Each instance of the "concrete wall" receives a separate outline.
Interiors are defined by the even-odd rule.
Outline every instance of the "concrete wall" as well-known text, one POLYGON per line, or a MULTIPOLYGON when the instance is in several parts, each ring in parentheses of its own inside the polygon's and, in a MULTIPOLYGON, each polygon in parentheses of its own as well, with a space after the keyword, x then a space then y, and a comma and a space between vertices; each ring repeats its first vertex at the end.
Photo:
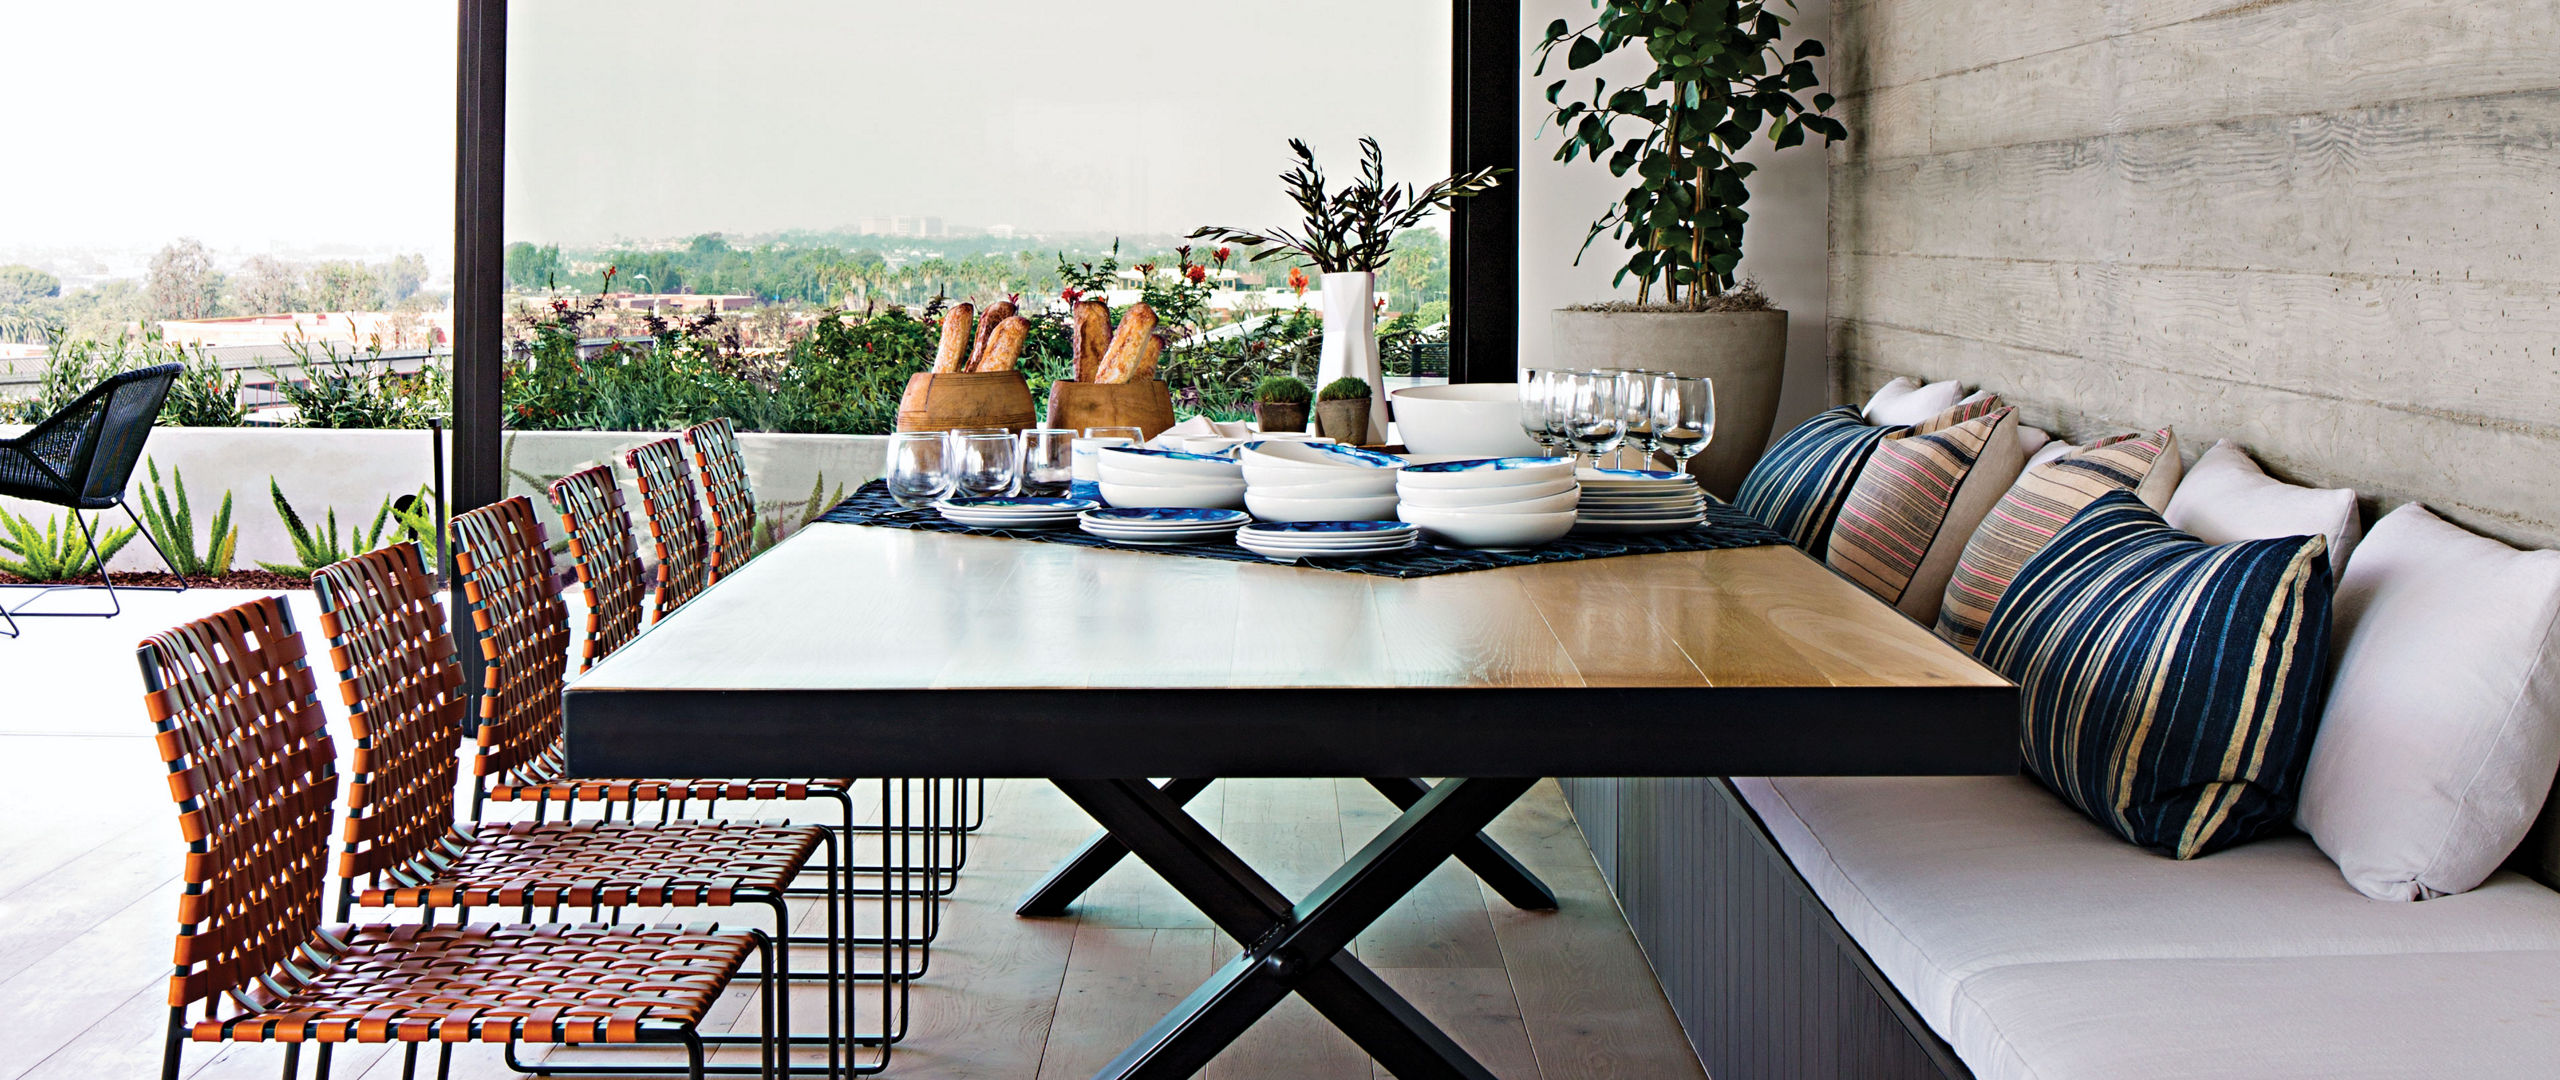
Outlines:
POLYGON ((1835 396, 1849 401, 1898 373, 1979 382, 2022 406, 2028 421, 2079 437, 2173 424, 2191 455, 2221 436, 2238 440, 2284 477, 2367 492, 2369 513, 2411 498, 2510 542, 2560 543, 2560 536, 2560 325, 2560 4, 2549 0, 2114 0, 2083 4, 1980 0, 1838 0, 1831 35, 1852 138, 1832 152, 1830 339, 1835 396))
MULTIPOLYGON (((173 494, 177 475, 184 475, 199 536, 199 549, 225 490, 233 495, 233 522, 241 532, 236 567, 253 570, 260 561, 293 563, 292 546, 267 490, 272 477, 309 526, 335 509, 342 537, 364 528, 385 498, 415 491, 434 475, 429 436, 426 431, 265 428, 158 428, 146 448, 173 494)), ((823 480, 829 496, 840 486, 848 492, 885 471, 885 436, 741 434, 741 447, 761 510, 786 529, 797 522, 815 484, 823 480)), ((546 491, 550 480, 592 464, 611 461, 635 515, 640 504, 628 470, 619 465, 622 450, 665 436, 661 433, 567 431, 512 433, 507 438, 508 493, 530 496, 558 535, 546 491)), ((111 569, 158 570, 165 568, 139 537, 110 562, 111 569)), ((41 521, 61 516, 60 508, 0 497, 0 508, 41 521)), ((149 488, 148 473, 138 469, 130 495, 138 511, 149 488)), ((109 526, 126 525, 122 511, 107 511, 109 526)), ((24 429, 0 426, 1 437, 24 429)))
MULTIPOLYGON (((1551 348, 1549 316, 1556 307, 1634 296, 1634 283, 1613 290, 1610 281, 1625 251, 1605 235, 1573 265, 1589 226, 1628 185, 1600 163, 1580 159, 1569 165, 1551 160, 1563 138, 1553 128, 1540 129, 1548 110, 1544 90, 1555 78, 1568 76, 1560 55, 1543 77, 1528 75, 1527 51, 1555 18, 1579 27, 1593 16, 1589 0, 1528 0, 1522 6, 1523 74, 1521 169, 1520 347, 1522 367, 1535 368, 1558 362, 1551 348)), ((1791 311, 1787 382, 1778 417, 1781 430, 1826 405, 1824 321, 1828 284, 1824 270, 1828 161, 1818 145, 1774 152, 1764 139, 1742 155, 1762 166, 1752 180, 1742 273, 1758 280, 1779 306, 1791 311)), ((1597 67, 1569 74, 1585 92, 1594 73, 1618 87, 1641 78, 1645 65, 1621 54, 1597 67)), ((1791 33, 1827 40, 1830 0, 1803 0, 1792 16, 1791 33)))

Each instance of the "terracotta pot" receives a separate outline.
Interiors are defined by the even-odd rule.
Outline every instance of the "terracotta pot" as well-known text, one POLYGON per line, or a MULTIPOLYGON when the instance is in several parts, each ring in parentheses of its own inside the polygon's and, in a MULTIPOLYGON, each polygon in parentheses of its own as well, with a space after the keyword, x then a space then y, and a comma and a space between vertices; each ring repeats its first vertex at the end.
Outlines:
POLYGON ((1715 433, 1708 449, 1690 462, 1689 470, 1715 495, 1730 498, 1769 443, 1784 375, 1788 315, 1785 311, 1733 312, 1611 312, 1557 309, 1551 320, 1554 362, 1559 366, 1657 370, 1713 379, 1717 413, 1715 433))
POLYGON ((1308 406, 1304 403, 1257 402, 1254 406, 1259 429, 1266 432, 1304 432, 1308 416, 1308 406))
POLYGON ((1369 424, 1372 398, 1352 398, 1319 401, 1314 406, 1315 434, 1349 445, 1367 445, 1370 441, 1369 424))

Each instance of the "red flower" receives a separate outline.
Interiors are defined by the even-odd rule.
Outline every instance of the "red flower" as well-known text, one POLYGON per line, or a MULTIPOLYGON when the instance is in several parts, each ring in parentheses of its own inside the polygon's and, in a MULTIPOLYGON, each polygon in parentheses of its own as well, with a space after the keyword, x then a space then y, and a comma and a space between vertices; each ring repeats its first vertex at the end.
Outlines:
POLYGON ((1196 265, 1185 267, 1185 276, 1192 282, 1196 284, 1202 282, 1207 275, 1204 267, 1196 265))
POLYGON ((1082 294, 1081 290, 1071 286, 1062 290, 1060 295, 1063 300, 1071 304, 1079 300, 1082 294))
POLYGON ((1216 261, 1222 264, 1228 261, 1231 256, 1231 249, 1226 246, 1220 246, 1214 250, 1213 254, 1216 261))

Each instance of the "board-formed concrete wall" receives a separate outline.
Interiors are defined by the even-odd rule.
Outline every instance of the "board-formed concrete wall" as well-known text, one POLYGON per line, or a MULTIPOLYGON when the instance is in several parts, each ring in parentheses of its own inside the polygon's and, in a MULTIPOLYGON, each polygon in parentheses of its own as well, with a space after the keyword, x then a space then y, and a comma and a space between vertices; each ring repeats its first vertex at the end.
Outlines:
POLYGON ((1850 401, 1897 374, 1963 379, 1999 390, 2036 423, 2079 437, 2172 424, 2191 457, 2218 437, 2239 440, 2280 476, 2365 492, 2370 513, 2410 499, 2513 543, 2560 544, 2560 15, 2560 2, 2449 0, 1834 0, 1831 31, 1850 138, 1832 151, 1829 274, 1832 393, 1850 401))

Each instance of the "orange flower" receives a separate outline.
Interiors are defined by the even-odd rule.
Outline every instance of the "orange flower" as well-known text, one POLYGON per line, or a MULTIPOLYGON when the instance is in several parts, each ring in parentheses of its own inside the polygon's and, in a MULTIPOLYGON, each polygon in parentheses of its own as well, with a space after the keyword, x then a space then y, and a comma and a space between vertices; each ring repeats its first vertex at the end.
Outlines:
POLYGON ((1309 280, 1302 267, 1292 266, 1287 277, 1288 284, 1301 296, 1309 284, 1309 280))

